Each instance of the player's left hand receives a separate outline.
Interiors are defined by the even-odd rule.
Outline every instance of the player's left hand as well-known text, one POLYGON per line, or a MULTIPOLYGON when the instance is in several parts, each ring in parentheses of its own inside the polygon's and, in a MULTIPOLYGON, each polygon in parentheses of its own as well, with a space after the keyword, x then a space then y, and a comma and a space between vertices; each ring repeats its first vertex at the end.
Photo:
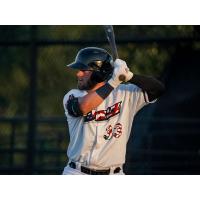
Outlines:
POLYGON ((125 77, 125 82, 129 81, 133 76, 133 74, 130 70, 125 61, 121 59, 116 59, 114 63, 113 64, 114 68, 121 68, 122 72, 122 73, 125 77))

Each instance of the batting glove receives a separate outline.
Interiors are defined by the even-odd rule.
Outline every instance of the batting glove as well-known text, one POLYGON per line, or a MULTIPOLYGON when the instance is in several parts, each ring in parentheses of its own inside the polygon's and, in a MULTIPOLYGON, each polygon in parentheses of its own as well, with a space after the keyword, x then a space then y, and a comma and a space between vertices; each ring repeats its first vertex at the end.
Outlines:
POLYGON ((129 69, 127 66, 126 62, 120 59, 116 59, 114 63, 113 62, 114 70, 113 74, 111 78, 108 82, 113 88, 115 88, 123 81, 119 80, 119 76, 121 75, 125 76, 125 82, 129 81, 133 76, 133 74, 129 69))

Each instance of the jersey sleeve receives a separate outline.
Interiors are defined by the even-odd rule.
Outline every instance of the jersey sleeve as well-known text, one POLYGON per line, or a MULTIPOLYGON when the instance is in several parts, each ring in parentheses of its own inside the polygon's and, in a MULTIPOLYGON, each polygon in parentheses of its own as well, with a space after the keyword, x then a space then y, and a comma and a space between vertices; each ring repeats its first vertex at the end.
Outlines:
POLYGON ((121 88, 119 89, 125 90, 126 94, 126 98, 130 99, 129 100, 129 104, 133 109, 134 107, 135 112, 137 112, 146 105, 150 103, 153 103, 157 100, 155 100, 151 102, 149 101, 147 93, 137 86, 133 84, 122 84, 121 88))
POLYGON ((76 139, 79 135, 80 134, 76 134, 80 132, 80 129, 82 126, 84 118, 82 116, 78 117, 74 117, 68 113, 67 106, 67 102, 69 98, 70 95, 74 95, 74 97, 80 97, 85 95, 85 93, 75 89, 71 90, 65 95, 63 99, 63 103, 65 114, 67 121, 69 133, 70 138, 70 142, 72 139, 72 141, 76 140, 76 139))

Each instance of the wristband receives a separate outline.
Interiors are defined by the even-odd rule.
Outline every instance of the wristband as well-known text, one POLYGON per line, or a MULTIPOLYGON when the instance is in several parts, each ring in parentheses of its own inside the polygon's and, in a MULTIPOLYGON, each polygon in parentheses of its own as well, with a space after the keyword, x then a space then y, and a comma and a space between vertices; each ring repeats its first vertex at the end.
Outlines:
POLYGON ((106 84, 96 90, 96 93, 103 99, 104 99, 111 93, 114 88, 108 83, 106 83, 106 84))

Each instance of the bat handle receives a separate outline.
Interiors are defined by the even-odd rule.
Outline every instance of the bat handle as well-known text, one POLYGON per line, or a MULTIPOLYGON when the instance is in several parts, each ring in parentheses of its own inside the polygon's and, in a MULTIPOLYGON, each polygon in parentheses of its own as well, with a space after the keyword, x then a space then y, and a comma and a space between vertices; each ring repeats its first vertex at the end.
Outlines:
POLYGON ((120 75, 119 76, 119 80, 123 82, 125 82, 126 79, 124 75, 122 74, 120 75))

